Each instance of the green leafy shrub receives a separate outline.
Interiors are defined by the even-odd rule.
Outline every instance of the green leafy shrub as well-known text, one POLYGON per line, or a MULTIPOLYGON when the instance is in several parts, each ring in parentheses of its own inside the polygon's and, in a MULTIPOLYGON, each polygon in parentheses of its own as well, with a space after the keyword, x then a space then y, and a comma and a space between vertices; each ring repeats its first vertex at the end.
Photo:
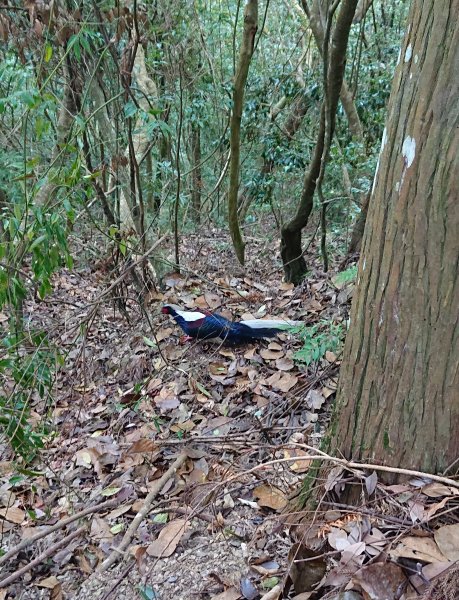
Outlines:
POLYGON ((324 357, 326 352, 330 351, 335 353, 341 350, 344 337, 344 327, 340 324, 336 324, 325 321, 308 327, 304 327, 298 328, 297 333, 303 342, 303 347, 294 354, 294 360, 308 365, 319 360, 324 357))

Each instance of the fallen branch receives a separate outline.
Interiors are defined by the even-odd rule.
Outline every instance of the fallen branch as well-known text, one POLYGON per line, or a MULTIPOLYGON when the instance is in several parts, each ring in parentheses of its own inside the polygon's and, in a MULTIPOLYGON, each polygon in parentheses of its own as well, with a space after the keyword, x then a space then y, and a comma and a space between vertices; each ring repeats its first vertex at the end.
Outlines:
POLYGON ((243 475, 251 474, 261 469, 265 469, 266 467, 283 463, 298 462, 316 460, 324 460, 332 462, 342 466, 347 469, 352 470, 356 469, 359 470, 365 469, 393 473, 415 477, 425 478, 451 486, 459 490, 459 482, 449 478, 420 471, 369 463, 358 463, 331 456, 320 450, 304 444, 289 444, 296 447, 310 450, 316 453, 312 455, 294 456, 288 458, 276 459, 259 464, 252 468, 240 473, 236 474, 221 482, 219 485, 224 485, 239 478, 243 475))
POLYGON ((23 540, 0 558, 0 566, 7 562, 21 551, 26 548, 32 545, 37 541, 51 534, 56 531, 65 527, 71 523, 90 514, 113 507, 119 504, 119 500, 112 499, 96 505, 88 507, 77 513, 60 521, 44 530, 39 532, 31 537, 23 540))
POLYGON ((104 572, 125 553, 124 552, 129 545, 135 533, 142 522, 150 511, 154 499, 160 492, 164 486, 186 460, 187 454, 183 451, 166 472, 155 483, 145 499, 142 507, 136 515, 120 543, 100 566, 97 572, 104 572))
POLYGON ((59 541, 51 546, 36 558, 26 565, 9 576, 0 581, 0 588, 5 588, 26 573, 54 554, 58 550, 64 546, 68 545, 72 540, 86 531, 86 526, 82 526, 59 541))

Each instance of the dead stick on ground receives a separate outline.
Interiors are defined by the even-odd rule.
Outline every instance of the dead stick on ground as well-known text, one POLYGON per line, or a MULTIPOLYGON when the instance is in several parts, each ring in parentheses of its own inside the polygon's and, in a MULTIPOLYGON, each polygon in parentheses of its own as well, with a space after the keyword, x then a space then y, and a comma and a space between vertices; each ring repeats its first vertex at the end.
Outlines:
POLYGON ((30 546, 39 540, 64 527, 73 522, 90 514, 119 505, 119 501, 115 499, 110 499, 112 500, 105 501, 97 505, 91 506, 69 517, 62 520, 29 538, 22 541, 0 558, 0 566, 7 562, 22 550, 30 546))
POLYGON ((323 460, 333 462, 349 470, 360 470, 365 469, 393 473, 415 477, 425 478, 445 484, 453 487, 459 490, 459 482, 448 478, 420 471, 367 463, 360 463, 349 461, 328 455, 316 448, 311 447, 304 444, 290 444, 297 447, 310 449, 320 454, 315 454, 299 456, 293 456, 286 458, 276 459, 261 463, 252 468, 231 476, 215 485, 222 486, 230 482, 238 479, 243 475, 254 473, 259 470, 263 470, 267 467, 284 463, 292 463, 315 460, 323 460))
POLYGON ((18 579, 23 575, 28 572, 55 553, 60 548, 69 544, 74 539, 86 531, 86 526, 83 526, 66 536, 58 542, 50 547, 36 558, 20 569, 11 574, 11 575, 0 581, 0 588, 4 588, 6 587, 18 579))
POLYGON ((168 470, 164 473, 160 479, 156 481, 145 499, 142 507, 135 517, 125 534, 121 542, 98 568, 98 572, 104 572, 115 562, 121 557, 128 546, 141 523, 150 511, 153 501, 167 482, 175 473, 185 461, 187 457, 187 453, 181 453, 168 470))

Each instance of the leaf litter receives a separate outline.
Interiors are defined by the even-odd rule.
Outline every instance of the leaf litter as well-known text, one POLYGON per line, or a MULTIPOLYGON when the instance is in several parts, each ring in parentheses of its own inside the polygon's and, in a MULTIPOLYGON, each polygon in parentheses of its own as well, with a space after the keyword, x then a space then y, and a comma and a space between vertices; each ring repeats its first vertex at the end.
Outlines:
MULTIPOLYGON (((148 318, 128 295, 123 315, 110 303, 102 304, 94 314, 91 308, 107 287, 107 271, 102 264, 56 275, 52 302, 27 302, 35 323, 50 332, 66 353, 66 363, 56 379, 51 417, 53 431, 35 465, 36 476, 15 481, 18 470, 5 449, 0 466, 0 524, 4 551, 93 506, 94 511, 63 529, 57 529, 38 542, 42 552, 84 523, 86 531, 7 588, 10 595, 26 598, 103 598, 114 585, 114 597, 189 598, 197 596, 212 599, 304 597, 344 586, 365 598, 381 599, 382 589, 399 589, 405 582, 418 590, 459 559, 459 533, 455 522, 441 522, 441 516, 458 503, 457 490, 434 482, 423 481, 421 486, 383 486, 374 472, 360 478, 367 494, 360 507, 340 507, 339 496, 346 473, 340 466, 332 469, 326 487, 336 499, 317 510, 314 525, 290 524, 283 515, 293 490, 297 489, 310 467, 309 451, 300 448, 303 443, 317 449, 328 421, 337 382, 339 355, 330 351, 309 366, 294 359, 301 343, 296 336, 283 333, 275 340, 235 349, 206 343, 180 344, 181 331, 159 312, 163 302, 218 311, 230 318, 289 318, 313 325, 325 320, 345 326, 353 284, 338 286, 315 263, 307 282, 297 288, 282 282, 254 241, 250 277, 234 266, 231 252, 212 251, 221 233, 215 230, 196 255, 194 236, 182 240, 187 267, 183 274, 169 273, 161 289, 149 294, 148 318), (167 470, 178 452, 186 447, 186 463, 165 483, 146 519, 139 526, 125 555, 133 561, 128 571, 122 561, 105 574, 95 572, 124 536, 155 483, 167 470), (410 570, 398 565, 402 559, 416 565, 410 570), (432 535, 432 523, 440 522, 432 535)), ((1 566, 3 579, 37 556, 37 545, 28 547, 1 566)), ((37 416, 45 414, 43 402, 35 398, 33 409, 37 416)), ((408 589, 400 598, 412 598, 408 589)))

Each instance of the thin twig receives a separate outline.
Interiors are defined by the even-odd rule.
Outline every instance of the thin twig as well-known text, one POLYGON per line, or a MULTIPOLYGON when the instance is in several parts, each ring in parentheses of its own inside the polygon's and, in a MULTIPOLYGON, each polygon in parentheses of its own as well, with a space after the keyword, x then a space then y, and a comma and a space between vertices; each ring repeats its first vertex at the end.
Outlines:
POLYGON ((59 549, 64 546, 68 546, 71 541, 86 531, 86 526, 83 526, 66 536, 58 542, 51 546, 36 558, 26 565, 9 576, 0 581, 0 588, 5 588, 26 573, 54 554, 59 549))
POLYGON ((452 486, 453 487, 459 489, 459 482, 448 478, 420 471, 382 465, 367 463, 359 463, 346 460, 331 456, 313 447, 303 444, 294 444, 294 446, 311 450, 318 454, 303 456, 293 456, 288 458, 276 459, 259 464, 252 468, 240 473, 236 474, 221 482, 221 485, 225 485, 229 482, 237 479, 243 475, 251 474, 259 470, 266 469, 266 467, 282 463, 307 461, 316 460, 324 460, 337 463, 347 469, 351 470, 356 469, 360 470, 365 469, 392 473, 416 477, 425 478, 452 486))
POLYGON ((182 452, 166 472, 155 483, 145 499, 142 507, 136 515, 120 543, 100 566, 97 572, 104 572, 125 553, 124 552, 130 543, 134 535, 141 523, 150 511, 153 501, 167 482, 176 472, 185 461, 187 457, 186 452, 182 452))
POLYGON ((115 498, 93 506, 90 506, 75 514, 59 521, 55 524, 36 534, 29 538, 23 540, 0 558, 0 566, 7 562, 21 551, 32 545, 37 541, 51 534, 56 531, 65 527, 73 522, 90 514, 113 507, 119 504, 119 500, 115 498))

